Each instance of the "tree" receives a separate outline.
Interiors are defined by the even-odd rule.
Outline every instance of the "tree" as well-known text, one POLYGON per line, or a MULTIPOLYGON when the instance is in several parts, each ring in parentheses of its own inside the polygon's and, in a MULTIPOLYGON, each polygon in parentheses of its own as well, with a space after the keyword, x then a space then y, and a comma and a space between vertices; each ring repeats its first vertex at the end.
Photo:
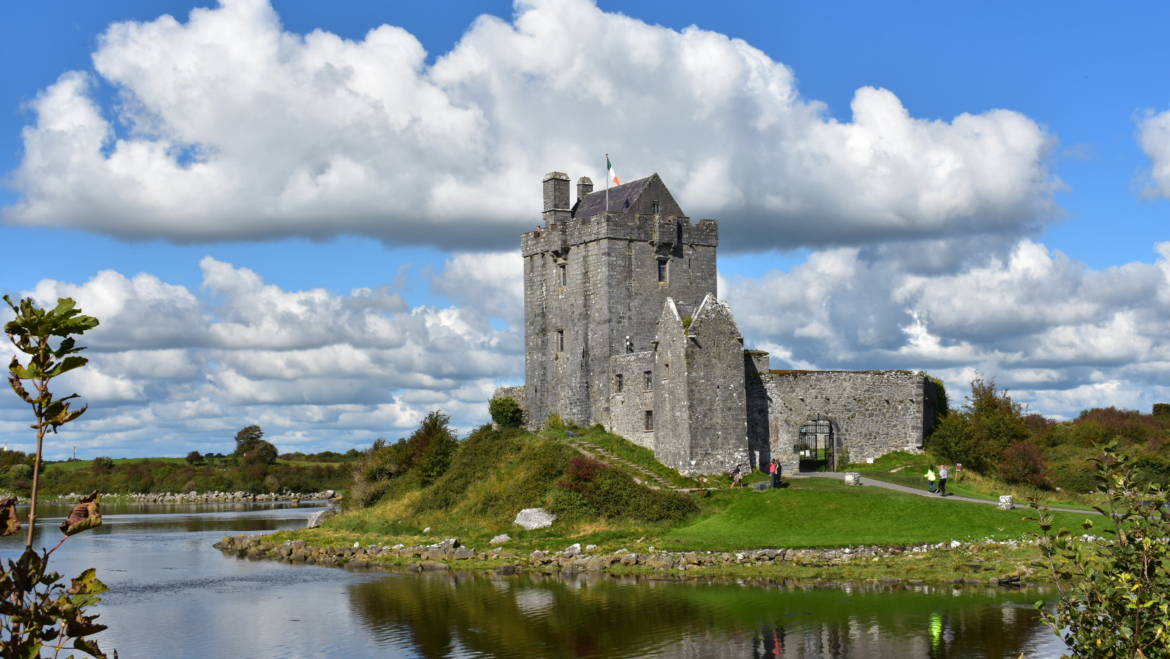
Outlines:
POLYGON ((114 463, 112 458, 105 456, 98 456, 93 459, 91 463, 91 472, 96 475, 102 475, 110 473, 114 468, 114 463))
MULTIPOLYGON (((0 603, 4 615, 0 617, 0 636, 6 656, 39 656, 46 647, 57 656, 70 638, 74 649, 99 657, 105 657, 97 643, 86 638, 107 628, 95 622, 97 615, 85 615, 85 609, 99 601, 99 595, 107 589, 91 568, 86 570, 66 588, 59 574, 47 571, 49 558, 70 536, 102 524, 97 492, 81 499, 60 527, 64 536, 53 548, 37 553, 32 547, 36 518, 44 438, 50 432, 57 433, 60 427, 80 417, 88 407, 72 408, 76 393, 56 399, 49 388, 53 378, 86 365, 89 360, 77 354, 83 350, 74 337, 98 326, 97 318, 82 314, 72 299, 60 298, 52 310, 43 309, 28 297, 15 304, 8 295, 2 297, 14 313, 14 318, 5 324, 5 333, 18 351, 27 355, 27 363, 22 363, 18 354, 14 355, 9 366, 9 384, 17 396, 32 407, 37 441, 32 470, 32 483, 25 550, 17 560, 7 560, 7 567, 0 571, 0 603)), ((0 536, 18 533, 20 522, 15 511, 16 497, 10 497, 0 502, 0 536)))
POLYGON ((1029 438, 1028 426, 1024 419, 1023 406, 1011 399, 1007 392, 997 389, 994 381, 977 378, 971 382, 972 391, 961 411, 947 414, 929 438, 928 445, 931 451, 943 458, 966 466, 977 471, 986 472, 996 466, 1007 447, 1029 438))
POLYGON ((264 440, 259 440, 253 444, 243 455, 243 462, 245 465, 256 464, 270 465, 275 463, 278 455, 278 451, 274 445, 264 440))
POLYGON ((492 420, 502 427, 519 427, 523 421, 523 413, 518 403, 511 397, 492 398, 489 404, 489 409, 492 420))
POLYGON ((233 455, 237 457, 242 457, 250 450, 255 447, 258 442, 262 441, 263 431, 258 425, 249 425, 238 431, 235 437, 236 447, 233 455))
POLYGON ((187 454, 185 460, 188 464, 195 465, 203 462, 205 457, 201 455, 199 451, 193 450, 187 454))
MULTIPOLYGON (((1116 442, 1109 443, 1102 457, 1095 458, 1097 489, 1107 497, 1106 507, 1096 509, 1109 521, 1101 536, 1076 536, 1066 529, 1054 532, 1052 514, 1041 510, 1039 546, 1043 559, 1040 567, 1052 576, 1060 597, 1051 614, 1039 603, 1045 621, 1077 656, 1108 657, 1165 657, 1170 646, 1170 544, 1165 541, 1170 535, 1170 493, 1161 484, 1139 485, 1130 459, 1117 451, 1116 442)), ((1082 525, 1086 533, 1093 531, 1095 523, 1087 518, 1082 525)))

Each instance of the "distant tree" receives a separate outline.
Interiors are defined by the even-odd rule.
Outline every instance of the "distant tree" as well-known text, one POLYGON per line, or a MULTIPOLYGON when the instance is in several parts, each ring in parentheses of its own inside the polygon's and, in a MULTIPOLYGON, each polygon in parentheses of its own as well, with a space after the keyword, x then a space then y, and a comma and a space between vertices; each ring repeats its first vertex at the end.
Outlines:
POLYGON ((201 463, 205 460, 198 450, 193 450, 187 454, 185 459, 187 463, 193 465, 201 463))
POLYGON ((114 468, 114 463, 111 457, 104 456, 98 456, 93 459, 91 465, 91 472, 96 475, 102 475, 110 473, 114 468))
POLYGON ((277 448, 269 442, 262 440, 257 440, 243 455, 243 463, 246 465, 259 464, 270 465, 275 463, 278 455, 277 448))
POLYGON ((1013 444, 1027 440, 1030 436, 1022 405, 1012 400, 1005 390, 998 390, 994 381, 977 378, 971 382, 972 391, 961 411, 951 413, 944 417, 928 441, 928 448, 937 455, 951 462, 961 463, 966 467, 982 472, 988 471, 995 467, 1006 449, 1013 444))
POLYGON ((510 397, 492 398, 489 404, 489 409, 492 420, 502 427, 519 427, 523 422, 523 415, 522 410, 517 401, 510 397))
POLYGON ((233 455, 237 457, 242 457, 249 451, 255 447, 258 442, 261 442, 264 434, 263 430, 257 425, 249 425, 238 431, 235 437, 236 447, 233 455))
POLYGON ((998 465, 997 470, 1001 478, 1009 484, 1025 484, 1044 489, 1051 487, 1047 462, 1042 451, 1033 442, 1017 442, 1006 449, 1003 454, 998 465))

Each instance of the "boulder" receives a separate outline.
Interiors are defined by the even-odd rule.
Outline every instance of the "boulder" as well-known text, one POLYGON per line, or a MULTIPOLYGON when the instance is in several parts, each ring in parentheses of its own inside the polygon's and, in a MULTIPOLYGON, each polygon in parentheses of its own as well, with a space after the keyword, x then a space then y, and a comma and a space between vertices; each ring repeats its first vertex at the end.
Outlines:
POLYGON ((861 478, 860 473, 856 472, 846 472, 844 477, 844 481, 846 485, 855 486, 861 486, 861 478))
POLYGON ((1000 495, 998 498, 998 502, 997 507, 1001 510, 1010 510, 1014 509, 1014 499, 1012 495, 1000 495))
POLYGON ((316 528, 320 526, 323 521, 340 513, 339 510, 335 508, 331 508, 313 513, 307 518, 306 528, 316 528))
POLYGON ((550 527, 556 519, 556 516, 542 508, 528 508, 520 511, 517 515, 513 523, 522 527, 527 530, 541 529, 550 527))
POLYGON ((511 537, 507 534, 500 534, 490 539, 489 544, 494 545, 502 544, 507 542, 511 540, 511 537))

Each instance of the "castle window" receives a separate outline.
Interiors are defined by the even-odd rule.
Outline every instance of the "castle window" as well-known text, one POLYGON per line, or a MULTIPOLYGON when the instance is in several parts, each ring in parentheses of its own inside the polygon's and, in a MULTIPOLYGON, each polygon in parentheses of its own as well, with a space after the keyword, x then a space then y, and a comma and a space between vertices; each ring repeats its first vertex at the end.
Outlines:
POLYGON ((653 418, 653 410, 646 410, 644 414, 644 431, 654 431, 653 418))
POLYGON ((669 261, 665 259, 659 259, 657 265, 657 274, 659 282, 668 282, 668 265, 669 261))
POLYGON ((559 264, 558 268, 559 274, 559 282, 561 286, 567 286, 567 269, 566 264, 559 264))
POLYGON ((614 387, 616 392, 621 393, 624 387, 624 383, 623 374, 620 373, 615 375, 614 387))
POLYGON ((564 330, 557 330, 557 352, 564 352, 564 330))
POLYGON ((652 387, 652 371, 644 371, 644 388, 649 391, 652 387))
POLYGON ((651 203, 651 211, 654 215, 660 213, 660 204, 659 200, 653 200, 651 203))

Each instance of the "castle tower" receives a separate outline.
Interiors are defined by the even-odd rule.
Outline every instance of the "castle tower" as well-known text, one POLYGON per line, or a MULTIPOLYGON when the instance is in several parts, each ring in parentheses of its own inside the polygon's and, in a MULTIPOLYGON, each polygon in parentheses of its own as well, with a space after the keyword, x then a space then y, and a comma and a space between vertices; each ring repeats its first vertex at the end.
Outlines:
POLYGON ((611 356, 653 352, 658 318, 667 299, 672 297, 683 315, 689 315, 708 294, 716 294, 716 249, 718 242, 718 223, 708 219, 692 225, 657 174, 611 188, 606 190, 593 191, 589 178, 577 182, 578 200, 569 208, 570 178, 553 171, 544 177, 543 225, 521 237, 524 263, 526 375, 524 398, 530 426, 541 426, 553 412, 579 425, 610 424, 610 395, 615 385, 611 356))

